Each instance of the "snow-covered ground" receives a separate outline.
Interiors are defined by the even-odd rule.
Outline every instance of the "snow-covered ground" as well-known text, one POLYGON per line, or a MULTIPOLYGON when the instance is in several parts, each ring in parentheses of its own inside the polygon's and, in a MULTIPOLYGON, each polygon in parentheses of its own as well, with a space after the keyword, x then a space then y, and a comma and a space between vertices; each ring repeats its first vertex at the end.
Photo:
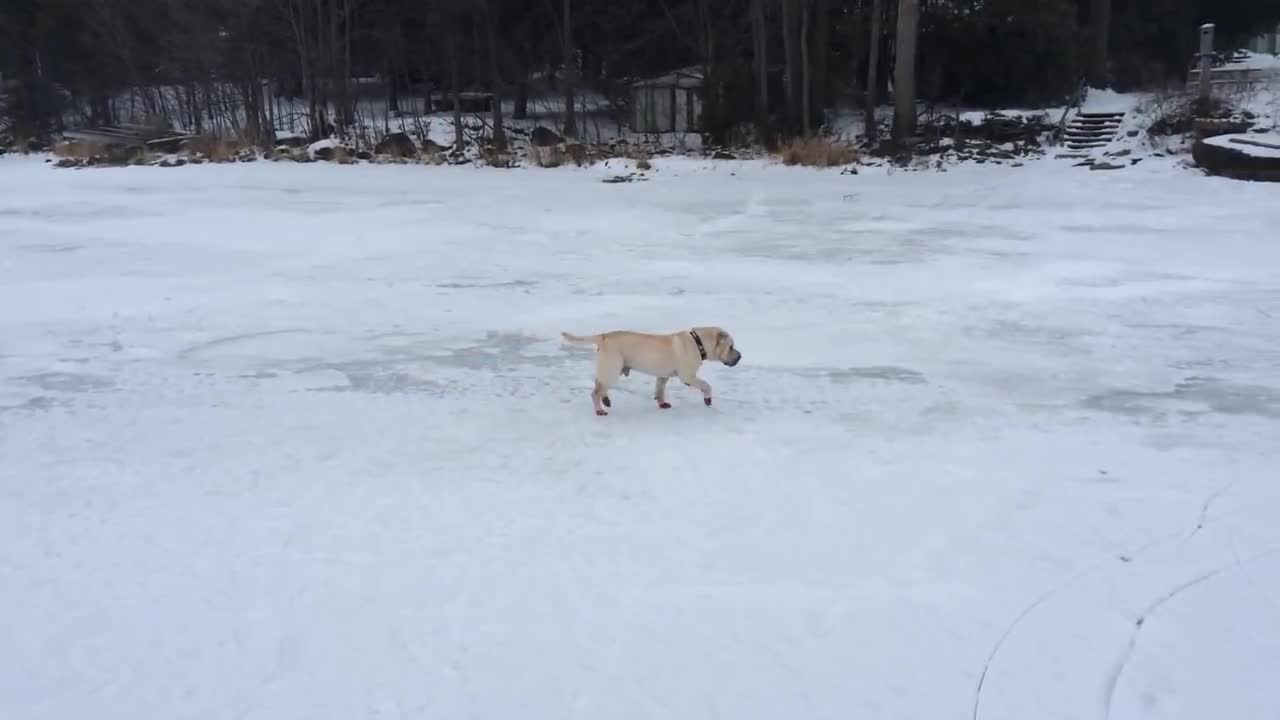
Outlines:
POLYGON ((856 176, 744 162, 658 161, 646 182, 602 184, 613 168, 541 170, 268 164, 57 171, 33 158, 0 160, 0 716, 8 720, 516 718, 884 718, 1264 720, 1280 708, 1280 483, 1280 187, 1201 177, 1155 158, 1121 173, 1088 173, 1048 159, 1018 170, 970 165, 940 174, 866 170, 856 176), (673 410, 655 408, 648 377, 623 379, 607 419, 591 414, 591 351, 561 345, 559 330, 671 329, 720 323, 734 334, 744 362, 704 368, 716 405, 673 383, 673 410))

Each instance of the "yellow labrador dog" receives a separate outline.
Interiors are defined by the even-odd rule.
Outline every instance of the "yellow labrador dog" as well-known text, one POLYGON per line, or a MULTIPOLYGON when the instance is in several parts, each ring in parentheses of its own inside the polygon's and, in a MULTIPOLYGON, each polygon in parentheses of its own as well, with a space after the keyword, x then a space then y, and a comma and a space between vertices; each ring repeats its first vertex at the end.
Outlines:
POLYGON ((560 333, 566 342, 597 346, 595 381, 591 395, 596 414, 602 416, 609 414, 604 408, 611 407, 608 391, 621 375, 629 376, 631 369, 656 377, 654 398, 659 408, 668 409, 672 406, 665 399, 666 384, 670 378, 677 377, 686 385, 701 390, 705 405, 712 405, 712 387, 696 375, 703 361, 711 358, 733 368, 742 357, 729 333, 719 327, 708 326, 667 334, 653 334, 628 331, 615 331, 582 337, 565 332, 560 333))

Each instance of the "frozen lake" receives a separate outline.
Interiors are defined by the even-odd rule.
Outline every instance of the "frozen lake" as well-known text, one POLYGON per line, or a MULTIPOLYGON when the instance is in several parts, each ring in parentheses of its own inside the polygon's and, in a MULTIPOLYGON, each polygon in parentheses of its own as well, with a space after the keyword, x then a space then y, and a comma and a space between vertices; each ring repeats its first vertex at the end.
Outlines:
POLYGON ((0 718, 11 720, 474 718, 514 720, 864 718, 1017 720, 1275 718, 1280 686, 1280 187, 1207 179, 1156 161, 1108 175, 1045 160, 1020 169, 973 167, 943 173, 819 172, 748 163, 658 162, 648 181, 605 185, 610 168, 539 170, 271 164, 57 171, 35 159, 0 159, 0 718), (623 378, 606 419, 591 413, 591 350, 564 346, 558 335, 626 328, 662 332, 710 323, 727 328, 745 357, 738 367, 703 366, 717 403, 705 408, 696 391, 673 382, 670 411, 655 409, 649 377, 623 378))

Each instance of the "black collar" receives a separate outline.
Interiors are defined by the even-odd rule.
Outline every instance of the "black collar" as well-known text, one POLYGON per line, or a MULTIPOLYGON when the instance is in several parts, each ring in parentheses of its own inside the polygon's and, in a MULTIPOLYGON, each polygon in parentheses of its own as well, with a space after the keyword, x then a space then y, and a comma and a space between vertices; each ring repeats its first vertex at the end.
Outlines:
POLYGON ((701 359, 706 361, 707 357, 707 354, 702 341, 696 332, 691 330, 690 333, 698 349, 701 359))

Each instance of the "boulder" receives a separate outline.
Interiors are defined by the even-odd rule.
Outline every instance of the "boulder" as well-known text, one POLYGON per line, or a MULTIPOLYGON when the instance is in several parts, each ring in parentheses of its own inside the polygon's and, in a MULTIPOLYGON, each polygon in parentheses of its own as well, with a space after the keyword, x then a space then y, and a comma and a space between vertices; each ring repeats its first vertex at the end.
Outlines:
POLYGON ((530 132, 529 139, 531 145, 539 148, 556 146, 564 143, 564 138, 553 131, 543 126, 537 126, 530 132))
POLYGON ((405 132, 395 132, 387 135, 375 145, 374 152, 381 155, 389 155, 397 157, 418 157, 418 149, 411 137, 405 132))
POLYGON ((278 133, 276 137, 276 147, 298 148, 307 146, 309 143, 305 137, 292 133, 278 133))

